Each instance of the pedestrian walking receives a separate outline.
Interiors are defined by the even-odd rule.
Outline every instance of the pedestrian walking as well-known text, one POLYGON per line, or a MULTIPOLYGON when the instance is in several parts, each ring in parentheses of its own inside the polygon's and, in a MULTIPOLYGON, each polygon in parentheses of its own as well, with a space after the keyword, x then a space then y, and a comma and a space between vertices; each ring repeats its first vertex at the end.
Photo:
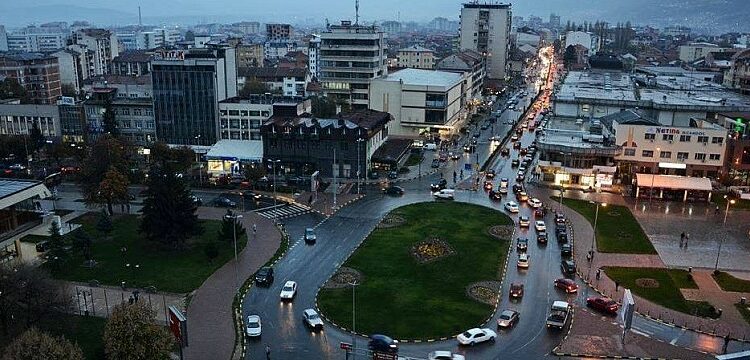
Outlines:
POLYGON ((265 349, 266 357, 267 360, 270 360, 271 349, 269 345, 266 345, 265 349))
POLYGON ((718 215, 720 211, 718 204, 715 208, 715 214, 718 215))
POLYGON ((682 248, 686 235, 685 232, 682 232, 680 236, 680 248, 682 248))
POLYGON ((686 250, 687 249, 689 240, 689 233, 686 233, 685 238, 684 246, 686 250))
POLYGON ((615 291, 617 292, 619 289, 619 282, 617 281, 615 281, 615 291))
POLYGON ((257 231, 257 225, 254 223, 252 227, 252 228, 254 235, 257 231))
POLYGON ((591 262, 592 258, 592 257, 590 250, 587 254, 587 261, 590 262, 591 262))
POLYGON ((596 280, 600 280, 601 274, 601 268, 598 268, 596 272, 596 280))

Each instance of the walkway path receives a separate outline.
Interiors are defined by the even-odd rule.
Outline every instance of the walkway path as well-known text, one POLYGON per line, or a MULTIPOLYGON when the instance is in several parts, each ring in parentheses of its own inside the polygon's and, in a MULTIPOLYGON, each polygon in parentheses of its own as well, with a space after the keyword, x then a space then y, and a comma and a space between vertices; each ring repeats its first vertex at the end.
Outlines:
MULTIPOLYGON (((63 282, 67 284, 69 293, 73 300, 73 307, 72 312, 79 315, 87 315, 108 318, 114 307, 123 303, 128 303, 133 295, 134 289, 123 289, 119 287, 103 286, 90 286, 89 284, 73 282, 63 282)), ((149 305, 155 314, 154 321, 162 325, 168 324, 167 311, 168 306, 176 306, 179 310, 184 310, 185 302, 185 294, 150 293, 146 293, 142 291, 138 294, 138 301, 149 305)))

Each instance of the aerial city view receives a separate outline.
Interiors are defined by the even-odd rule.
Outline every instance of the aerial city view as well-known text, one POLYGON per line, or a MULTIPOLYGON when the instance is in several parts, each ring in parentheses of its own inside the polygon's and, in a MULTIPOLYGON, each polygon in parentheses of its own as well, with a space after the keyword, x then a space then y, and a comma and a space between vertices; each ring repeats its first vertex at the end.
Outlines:
POLYGON ((558 359, 750 359, 750 2, 743 0, 547 0, 506 2, 465 0, 314 0, 240 1, 7 0, 0 2, 0 360, 145 360, 334 359, 411 360, 558 359))

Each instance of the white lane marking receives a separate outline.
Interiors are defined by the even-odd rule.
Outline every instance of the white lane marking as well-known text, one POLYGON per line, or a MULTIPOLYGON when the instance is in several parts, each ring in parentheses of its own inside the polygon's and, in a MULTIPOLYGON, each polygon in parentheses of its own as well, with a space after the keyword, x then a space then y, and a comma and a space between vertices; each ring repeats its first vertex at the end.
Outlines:
POLYGON ((634 333, 650 338, 652 334, 645 332, 637 330, 633 328, 631 328, 631 331, 634 333))
POLYGON ((671 346, 672 345, 675 345, 680 337, 685 333, 686 329, 684 329, 684 328, 680 330, 679 334, 675 336, 675 338, 670 341, 671 346))

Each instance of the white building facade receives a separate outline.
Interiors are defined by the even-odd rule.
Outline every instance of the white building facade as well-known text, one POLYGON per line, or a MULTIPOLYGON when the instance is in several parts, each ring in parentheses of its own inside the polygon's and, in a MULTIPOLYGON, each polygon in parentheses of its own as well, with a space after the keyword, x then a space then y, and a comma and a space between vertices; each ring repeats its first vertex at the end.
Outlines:
POLYGON ((487 74, 490 79, 504 79, 508 74, 508 61, 510 53, 510 40, 512 12, 510 4, 490 4, 468 3, 462 7, 459 46, 460 50, 468 49, 476 51, 487 58, 487 74))

